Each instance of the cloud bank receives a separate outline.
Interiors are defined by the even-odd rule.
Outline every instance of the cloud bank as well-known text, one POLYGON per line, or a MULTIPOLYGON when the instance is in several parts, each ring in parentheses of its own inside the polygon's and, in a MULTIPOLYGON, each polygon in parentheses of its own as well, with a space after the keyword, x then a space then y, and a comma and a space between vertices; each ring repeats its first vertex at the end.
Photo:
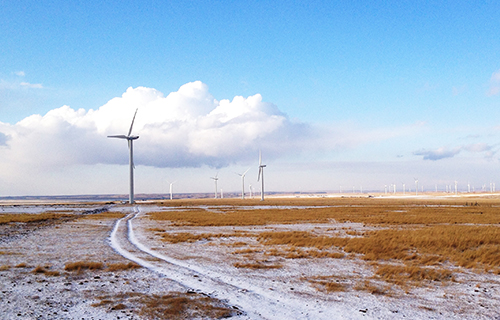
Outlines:
POLYGON ((32 115, 15 124, 0 123, 0 154, 2 161, 43 168, 79 164, 128 164, 127 143, 116 139, 106 139, 107 135, 127 134, 134 112, 138 109, 132 133, 141 137, 134 144, 135 164, 159 167, 196 167, 204 165, 220 167, 241 161, 254 160, 258 149, 262 149, 267 157, 274 157, 284 153, 296 152, 309 145, 315 138, 315 130, 306 124, 292 121, 274 105, 263 101, 260 94, 247 97, 236 96, 231 100, 216 100, 208 91, 208 87, 201 82, 197 81, 182 85, 179 90, 166 96, 154 89, 142 87, 128 88, 122 96, 113 99, 96 110, 73 109, 67 106, 54 109, 43 115, 32 115))

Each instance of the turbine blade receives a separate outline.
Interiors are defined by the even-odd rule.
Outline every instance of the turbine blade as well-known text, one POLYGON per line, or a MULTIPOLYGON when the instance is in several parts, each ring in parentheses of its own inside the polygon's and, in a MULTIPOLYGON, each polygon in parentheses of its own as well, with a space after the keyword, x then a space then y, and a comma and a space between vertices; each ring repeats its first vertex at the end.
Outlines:
POLYGON ((244 175, 250 170, 250 166, 242 175, 242 176, 246 176, 244 175))
POLYGON ((135 119, 138 109, 135 110, 137 111, 135 111, 133 119, 128 133, 128 136, 130 136, 133 128, 133 126, 135 119))
POLYGON ((257 181, 261 180, 260 179, 261 174, 262 172, 262 168, 263 167, 259 166, 258 178, 257 181))
POLYGON ((262 158, 261 151, 259 148, 259 166, 261 166, 262 162, 262 158))
POLYGON ((117 138, 124 139, 128 139, 128 137, 124 135, 111 135, 106 137, 111 138, 117 138))

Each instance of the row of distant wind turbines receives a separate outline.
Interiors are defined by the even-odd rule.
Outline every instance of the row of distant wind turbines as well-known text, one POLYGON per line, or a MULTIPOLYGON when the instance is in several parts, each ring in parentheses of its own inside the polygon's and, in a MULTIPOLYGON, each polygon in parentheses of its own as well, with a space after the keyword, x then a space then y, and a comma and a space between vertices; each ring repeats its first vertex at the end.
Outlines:
MULTIPOLYGON (((124 139, 128 141, 129 155, 129 203, 132 204, 134 203, 134 171, 135 167, 133 159, 133 141, 140 137, 136 135, 132 135, 132 131, 135 119, 138 109, 136 109, 127 135, 111 135, 106 137, 113 138, 124 139)), ((259 168, 258 177, 257 181, 261 181, 261 201, 265 200, 264 199, 264 169, 266 165, 262 163, 262 155, 259 149, 259 168)), ((250 168, 248 168, 243 174, 239 174, 242 180, 242 198, 243 200, 245 195, 244 188, 244 179, 246 174, 250 168)), ((217 190, 218 172, 215 177, 211 177, 215 182, 215 198, 217 198, 218 188, 217 190)), ((170 184, 170 199, 172 199, 172 188, 175 181, 170 184)))
MULTIPOLYGON (((267 166, 264 164, 262 164, 262 155, 260 149, 259 151, 259 168, 258 177, 257 181, 261 181, 261 201, 265 200, 264 199, 264 168, 267 166)), ((241 173, 237 173, 241 178, 242 185, 242 189, 241 198, 245 200, 245 183, 244 181, 246 173, 252 168, 248 168, 245 172, 241 173)), ((218 171, 215 176, 216 177, 209 177, 214 180, 215 186, 215 199, 219 198, 218 197, 218 188, 217 183, 219 178, 218 177, 218 171)), ((252 193, 252 191, 250 188, 250 193, 252 193)), ((222 190, 221 192, 221 198, 222 196, 222 190)), ((172 198, 172 192, 171 194, 171 200, 172 198)))

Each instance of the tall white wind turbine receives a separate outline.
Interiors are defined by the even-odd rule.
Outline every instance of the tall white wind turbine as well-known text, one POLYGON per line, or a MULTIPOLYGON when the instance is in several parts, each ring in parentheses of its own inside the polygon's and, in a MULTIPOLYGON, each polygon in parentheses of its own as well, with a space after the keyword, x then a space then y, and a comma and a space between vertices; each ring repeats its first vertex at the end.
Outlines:
POLYGON ((215 176, 216 177, 209 177, 214 180, 215 184, 215 199, 217 199, 218 191, 217 187, 218 175, 218 171, 215 176))
POLYGON ((129 155, 129 182, 130 186, 129 197, 129 203, 132 204, 134 203, 134 173, 133 171, 135 167, 133 159, 133 140, 135 140, 139 138, 139 136, 135 136, 131 135, 135 119, 137 112, 138 109, 136 109, 130 128, 127 135, 114 135, 108 136, 108 138, 112 138, 125 139, 128 141, 129 155))
POLYGON ((265 200, 264 199, 264 168, 267 166, 262 164, 262 157, 260 149, 259 152, 259 166, 258 179, 257 181, 261 180, 261 201, 265 200))
POLYGON ((418 179, 416 178, 414 178, 416 187, 416 196, 418 196, 418 179))
POLYGON ((242 182, 242 194, 241 198, 244 199, 245 197, 245 196, 244 179, 246 174, 250 169, 249 167, 245 172, 241 174, 237 173, 241 178, 242 182))

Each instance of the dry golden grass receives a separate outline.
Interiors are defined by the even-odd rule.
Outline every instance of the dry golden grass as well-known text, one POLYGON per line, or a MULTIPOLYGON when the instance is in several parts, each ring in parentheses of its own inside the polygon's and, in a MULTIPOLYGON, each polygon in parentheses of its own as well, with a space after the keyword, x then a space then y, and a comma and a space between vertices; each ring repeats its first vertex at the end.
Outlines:
POLYGON ((111 219, 118 219, 122 218, 127 215, 126 214, 121 212, 104 212, 96 214, 91 214, 83 216, 79 219, 86 220, 92 220, 111 219))
POLYGON ((339 222, 357 222, 374 225, 391 224, 396 225, 431 224, 463 224, 467 223, 486 224, 500 224, 500 216, 497 209, 494 205, 498 205, 499 201, 486 199, 474 200, 415 200, 363 199, 329 199, 299 200, 287 199, 266 201, 266 205, 309 206, 318 206, 310 208, 239 210, 237 205, 258 205, 262 204, 254 201, 213 201, 207 199, 196 201, 186 201, 182 202, 185 206, 214 204, 212 205, 234 204, 233 208, 216 208, 212 211, 208 210, 188 208, 182 211, 154 212, 149 215, 152 220, 169 220, 175 225, 212 226, 236 226, 259 225, 278 223, 284 224, 304 222, 317 223, 329 222, 333 219, 339 222), (477 201, 478 205, 470 206, 469 202, 477 201))
POLYGON ((382 287, 381 285, 373 284, 375 283, 369 281, 368 279, 357 284, 354 288, 355 290, 362 291, 366 291, 372 294, 381 295, 385 295, 389 293, 390 293, 390 287, 388 286, 382 287))
POLYGON ((262 249, 254 248, 246 248, 248 249, 243 249, 234 251, 233 254, 249 254, 258 253, 262 252, 262 249))
POLYGON ((409 281, 419 283, 423 281, 446 281, 453 280, 452 272, 448 270, 439 268, 424 268, 417 266, 412 266, 380 265, 375 274, 385 281, 388 282, 403 286, 407 285, 409 281))
POLYGON ((0 214, 0 224, 17 223, 44 222, 42 221, 56 220, 69 217, 73 217, 75 216, 70 214, 54 213, 42 213, 38 214, 0 214))
POLYGON ((173 243, 177 243, 186 242, 191 243, 202 240, 211 240, 214 238, 220 238, 241 237, 245 237, 249 236, 249 233, 236 232, 232 233, 205 233, 195 234, 186 232, 178 233, 174 233, 162 232, 155 228, 156 234, 161 236, 163 241, 173 243))
POLYGON ((0 251, 0 255, 19 255, 21 254, 17 252, 7 251, 0 251))
POLYGON ((233 264, 234 267, 239 268, 258 269, 278 269, 284 267, 280 264, 269 264, 265 261, 257 261, 255 262, 250 262, 244 263, 238 262, 233 264))
POLYGON ((83 270, 101 270, 104 268, 104 264, 100 262, 80 261, 76 262, 73 262, 65 264, 65 266, 64 270, 67 271, 74 271, 79 272, 83 270))
POLYGON ((319 290, 329 292, 340 292, 347 291, 348 287, 346 283, 341 283, 337 277, 333 276, 318 276, 306 280, 310 282, 315 287, 319 290))
POLYGON ((6 271, 10 269, 10 266, 8 265, 1 265, 0 267, 0 271, 6 271))
POLYGON ((344 253, 336 252, 322 251, 314 249, 308 250, 303 250, 299 248, 293 247, 288 247, 283 250, 279 250, 275 248, 273 248, 267 251, 265 255, 275 256, 279 256, 284 257, 288 259, 315 258, 329 258, 338 259, 346 257, 344 253))
POLYGON ((32 270, 32 273, 37 274, 43 274, 47 276, 59 276, 60 274, 60 272, 51 270, 48 270, 48 268, 44 266, 37 266, 36 268, 32 270))
POLYGON ((356 279, 350 278, 346 279, 337 277, 333 275, 331 276, 319 276, 303 279, 310 282, 316 289, 321 291, 325 291, 329 293, 336 292, 341 292, 348 291, 352 289, 359 291, 366 291, 372 294, 383 295, 390 294, 391 290, 390 286, 383 286, 379 284, 374 283, 368 280, 361 281, 356 282, 356 279))
POLYGON ((330 248, 335 246, 339 247, 345 245, 349 238, 343 238, 323 236, 319 236, 307 231, 290 231, 274 232, 262 232, 259 234, 257 239, 263 244, 268 245, 287 245, 297 247, 313 247, 320 249, 330 248))
POLYGON ((325 291, 330 293, 333 292, 343 292, 348 290, 348 288, 345 284, 323 280, 311 280, 310 282, 319 290, 325 291))
POLYGON ((107 267, 107 271, 113 272, 116 271, 128 270, 140 268, 142 267, 138 264, 134 262, 129 262, 127 263, 118 263, 108 264, 107 267))
POLYGON ((205 226, 238 226, 261 225, 272 223, 294 223, 298 221, 303 221, 304 217, 300 211, 292 212, 293 210, 280 209, 264 210, 253 210, 237 211, 226 209, 222 209, 216 209, 223 212, 216 212, 198 209, 194 210, 180 211, 155 212, 149 213, 149 217, 154 220, 166 220, 171 221, 174 225, 205 226))
MULTIPOLYGON (((256 238, 264 248, 243 248, 234 252, 259 259, 261 254, 289 259, 312 258, 343 258, 347 252, 350 257, 360 256, 365 260, 373 262, 377 279, 399 285, 410 282, 416 285, 432 282, 443 282, 453 280, 453 273, 445 268, 452 265, 489 271, 500 275, 500 220, 499 199, 460 199, 408 200, 366 199, 274 200, 266 201, 266 205, 330 206, 282 209, 276 208, 249 210, 239 210, 237 205, 262 205, 258 202, 233 200, 221 202, 208 200, 178 202, 174 205, 213 205, 206 210, 187 208, 183 211, 155 213, 150 214, 150 219, 168 221, 173 225, 206 226, 243 226, 281 224, 320 223, 359 223, 363 225, 362 231, 349 228, 334 228, 315 231, 273 231, 244 235, 256 238), (222 208, 215 205, 234 205, 222 208)), ((357 284, 356 289, 384 295, 390 289, 381 287, 374 282, 367 281, 357 284)), ((238 267, 259 269, 266 265, 258 261, 234 264, 238 267)), ((200 236, 208 240, 214 236, 207 234, 191 237, 185 234, 181 236, 197 242, 200 236)), ((336 290, 337 284, 332 284, 332 289, 327 289, 328 281, 320 284, 324 290, 336 290)), ((175 241, 182 240, 180 236, 171 235, 175 241)), ((241 246, 247 245, 242 241, 241 246)))
POLYGON ((344 247, 344 251, 362 254, 366 260, 386 260, 390 259, 403 260, 411 260, 426 265, 447 259, 451 262, 464 267, 500 267, 500 228, 493 226, 447 225, 432 226, 408 230, 387 229, 368 232, 366 237, 348 239, 344 247))
POLYGON ((110 295, 99 297, 100 302, 93 304, 94 307, 108 307, 112 310, 116 310, 131 309, 143 318, 152 319, 218 319, 231 317, 241 313, 236 310, 223 305, 221 301, 201 294, 174 292, 162 295, 151 295, 133 292, 129 292, 116 295, 110 295))

